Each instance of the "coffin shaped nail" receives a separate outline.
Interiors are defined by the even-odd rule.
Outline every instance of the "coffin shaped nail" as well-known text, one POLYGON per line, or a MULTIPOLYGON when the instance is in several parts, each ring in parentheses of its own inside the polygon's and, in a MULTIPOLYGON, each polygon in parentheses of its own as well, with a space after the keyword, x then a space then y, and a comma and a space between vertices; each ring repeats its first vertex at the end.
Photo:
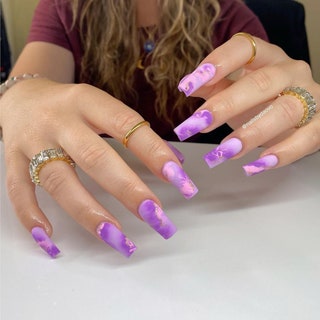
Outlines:
POLYGON ((169 142, 165 140, 164 140, 167 144, 169 147, 173 152, 176 156, 180 162, 182 165, 185 159, 184 156, 174 145, 169 142))
POLYGON ((151 200, 147 199, 140 204, 138 211, 143 220, 147 223, 165 239, 169 239, 170 237, 174 235, 177 230, 176 226, 174 225, 166 215, 158 204, 151 200))
POLYGON ((60 251, 57 247, 52 241, 43 228, 39 227, 34 227, 31 231, 31 233, 34 239, 37 243, 47 254, 53 258, 55 258, 60 252, 60 251))
POLYGON ((180 141, 183 141, 192 136, 207 128, 213 121, 213 117, 210 111, 206 110, 202 110, 196 112, 174 129, 174 131, 178 137, 180 141))
POLYGON ((247 176, 252 176, 265 171, 274 167, 278 164, 278 158, 274 155, 267 155, 257 160, 247 164, 243 166, 243 168, 247 176))
POLYGON ((163 174, 167 179, 169 181, 175 186, 186 199, 189 199, 193 197, 198 191, 198 189, 186 173, 179 165, 172 161, 168 161, 164 165, 162 170, 163 174))
POLYGON ((136 249, 136 248, 135 244, 124 235, 116 226, 111 223, 106 222, 102 222, 98 227, 97 229, 97 233, 101 239, 113 248, 122 254, 127 257, 129 257, 133 254, 136 249))
POLYGON ((203 157, 208 166, 211 168, 215 167, 220 164, 231 158, 237 154, 242 150, 242 143, 239 139, 235 138, 232 138, 222 143, 217 147, 206 154, 203 157))
POLYGON ((190 74, 186 75, 180 82, 178 86, 179 91, 184 92, 187 97, 197 90, 203 85, 209 81, 215 76, 216 72, 216 67, 211 64, 207 63, 201 65, 197 68, 190 74))

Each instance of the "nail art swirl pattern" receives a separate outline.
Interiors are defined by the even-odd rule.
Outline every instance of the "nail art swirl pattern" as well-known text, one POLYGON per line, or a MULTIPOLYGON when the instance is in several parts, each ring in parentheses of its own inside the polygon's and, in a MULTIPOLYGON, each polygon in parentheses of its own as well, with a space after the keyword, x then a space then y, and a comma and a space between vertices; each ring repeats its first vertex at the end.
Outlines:
POLYGON ((60 252, 60 251, 57 247, 52 241, 43 228, 39 227, 34 227, 31 231, 31 233, 34 239, 43 250, 49 255, 53 258, 55 258, 60 252))
POLYGON ((113 248, 122 254, 127 257, 129 257, 133 254, 136 249, 136 248, 135 244, 124 235, 117 227, 110 223, 104 222, 99 225, 97 229, 97 233, 101 239, 113 248))
POLYGON ((178 137, 180 141, 183 141, 192 136, 198 133, 202 130, 206 128, 212 123, 213 119, 211 112, 207 110, 202 110, 196 112, 191 116, 174 129, 174 131, 178 137))
POLYGON ((143 219, 146 222, 155 230, 165 239, 168 239, 176 233, 177 229, 174 225, 159 206, 154 201, 150 200, 144 200, 140 205, 138 210, 140 215, 143 219))
POLYGON ((198 189, 183 169, 176 164, 176 163, 172 161, 168 161, 163 167, 162 171, 164 176, 175 186, 176 186, 183 196, 187 199, 189 199, 193 197, 198 191, 198 189))
POLYGON ((278 163, 278 158, 274 155, 267 155, 257 160, 247 164, 243 166, 243 168, 247 176, 252 176, 258 174, 276 166, 278 163))
POLYGON ((211 64, 207 63, 201 65, 197 68, 190 74, 186 75, 180 82, 178 86, 179 91, 184 92, 187 97, 197 90, 203 85, 213 78, 215 76, 216 70, 215 66, 211 64))
POLYGON ((242 148, 242 144, 240 140, 236 138, 232 138, 219 145, 219 146, 212 150, 203 157, 208 166, 211 168, 215 167, 222 163, 231 158, 240 152, 242 148))

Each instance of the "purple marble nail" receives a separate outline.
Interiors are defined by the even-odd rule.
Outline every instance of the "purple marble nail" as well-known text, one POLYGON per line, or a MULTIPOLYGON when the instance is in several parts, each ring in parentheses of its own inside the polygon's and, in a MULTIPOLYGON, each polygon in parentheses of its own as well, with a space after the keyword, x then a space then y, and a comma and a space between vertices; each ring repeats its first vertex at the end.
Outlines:
POLYGON ((55 258, 60 252, 60 251, 57 247, 52 241, 43 228, 39 227, 34 227, 31 231, 31 233, 34 239, 41 248, 49 255, 53 258, 55 258))
POLYGON ((133 254, 136 249, 136 248, 135 244, 124 235, 116 226, 111 223, 106 222, 102 222, 98 227, 97 229, 97 233, 101 239, 113 248, 122 254, 127 257, 129 257, 133 254))
POLYGON ((247 176, 252 176, 265 171, 271 168, 276 166, 278 163, 278 158, 274 155, 267 155, 257 160, 247 164, 243 166, 243 168, 247 176))
POLYGON ((165 140, 164 140, 168 146, 173 152, 176 156, 180 162, 182 164, 183 164, 185 159, 183 154, 174 146, 169 142, 165 140))
POLYGON ((222 143, 217 147, 206 154, 205 154, 203 158, 209 167, 211 168, 215 167, 236 155, 237 154, 242 150, 242 144, 240 140, 236 138, 232 138, 222 143))
POLYGON ((197 187, 195 185, 183 169, 174 162, 173 161, 169 161, 164 164, 164 165, 162 169, 162 173, 167 179, 169 181, 175 186, 186 199, 189 199, 193 197, 198 191, 197 187))
POLYGON ((176 226, 174 225, 159 206, 153 201, 148 199, 142 202, 139 207, 138 211, 143 220, 147 223, 165 239, 169 239, 170 237, 174 235, 177 230, 176 226))
POLYGON ((192 136, 207 128, 213 121, 213 118, 211 112, 207 110, 202 110, 196 112, 178 126, 174 129, 174 131, 178 137, 180 141, 183 141, 192 136))
POLYGON ((207 63, 201 65, 197 68, 190 74, 186 75, 180 82, 178 86, 179 91, 184 92, 186 96, 190 95, 214 77, 216 73, 216 67, 211 64, 207 63))

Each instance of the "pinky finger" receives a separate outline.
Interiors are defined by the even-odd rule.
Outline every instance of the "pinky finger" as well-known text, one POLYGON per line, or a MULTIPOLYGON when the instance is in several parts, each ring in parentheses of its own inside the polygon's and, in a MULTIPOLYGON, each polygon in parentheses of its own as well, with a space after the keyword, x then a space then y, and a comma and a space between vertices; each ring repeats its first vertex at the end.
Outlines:
POLYGON ((264 151, 259 159, 243 166, 245 173, 250 176, 263 172, 270 169, 282 167, 292 163, 319 150, 320 150, 320 134, 319 130, 320 122, 320 114, 318 113, 310 123, 296 130, 289 136, 280 142, 264 151))
POLYGON ((19 219, 26 228, 32 235, 34 239, 37 243, 50 257, 54 258, 61 252, 49 237, 52 235, 52 227, 46 216, 39 207, 38 204, 35 193, 35 187, 30 178, 28 172, 28 159, 22 156, 14 157, 7 156, 6 160, 7 164, 11 164, 7 168, 7 176, 6 181, 7 185, 8 195, 11 201, 15 211, 19 219))

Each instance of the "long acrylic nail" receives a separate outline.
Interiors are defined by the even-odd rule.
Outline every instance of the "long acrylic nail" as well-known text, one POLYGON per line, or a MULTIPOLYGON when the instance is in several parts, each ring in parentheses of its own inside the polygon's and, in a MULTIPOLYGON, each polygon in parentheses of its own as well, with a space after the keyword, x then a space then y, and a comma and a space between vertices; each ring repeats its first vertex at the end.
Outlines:
POLYGON ((101 239, 113 248, 122 254, 127 257, 129 257, 133 254, 136 249, 136 248, 135 244, 124 235, 116 226, 111 223, 106 222, 102 222, 98 227, 97 229, 97 233, 101 239))
POLYGON ((198 191, 198 189, 183 169, 174 162, 172 161, 167 161, 163 167, 162 172, 165 177, 177 188, 186 199, 189 199, 193 197, 198 191))
POLYGON ((31 231, 31 233, 34 239, 41 248, 49 255, 53 258, 55 258, 60 252, 60 251, 57 247, 52 241, 43 228, 39 227, 34 227, 31 231))
POLYGON ((180 141, 183 141, 192 136, 207 128, 213 121, 213 117, 210 111, 206 110, 202 110, 196 112, 178 126, 174 129, 174 131, 178 137, 180 141))
POLYGON ((235 138, 232 138, 222 143, 217 147, 206 154, 205 154, 203 158, 209 167, 211 168, 215 167, 220 164, 231 158, 237 154, 242 150, 242 143, 239 139, 235 138))
POLYGON ((278 164, 278 158, 274 155, 267 155, 257 160, 247 164, 243 166, 243 168, 247 176, 252 176, 265 171, 274 167, 278 164))
POLYGON ((140 204, 138 211, 143 220, 147 223, 165 239, 169 239, 170 237, 174 235, 177 230, 176 226, 174 225, 159 206, 154 201, 147 199, 140 204))
POLYGON ((190 74, 186 75, 180 82, 178 86, 179 91, 184 92, 187 97, 197 90, 203 85, 209 81, 215 76, 216 72, 216 67, 211 64, 207 63, 201 65, 197 68, 190 74))
POLYGON ((180 162, 182 164, 183 164, 185 159, 183 154, 174 146, 169 142, 165 140, 164 140, 168 146, 173 152, 176 156, 180 162))

